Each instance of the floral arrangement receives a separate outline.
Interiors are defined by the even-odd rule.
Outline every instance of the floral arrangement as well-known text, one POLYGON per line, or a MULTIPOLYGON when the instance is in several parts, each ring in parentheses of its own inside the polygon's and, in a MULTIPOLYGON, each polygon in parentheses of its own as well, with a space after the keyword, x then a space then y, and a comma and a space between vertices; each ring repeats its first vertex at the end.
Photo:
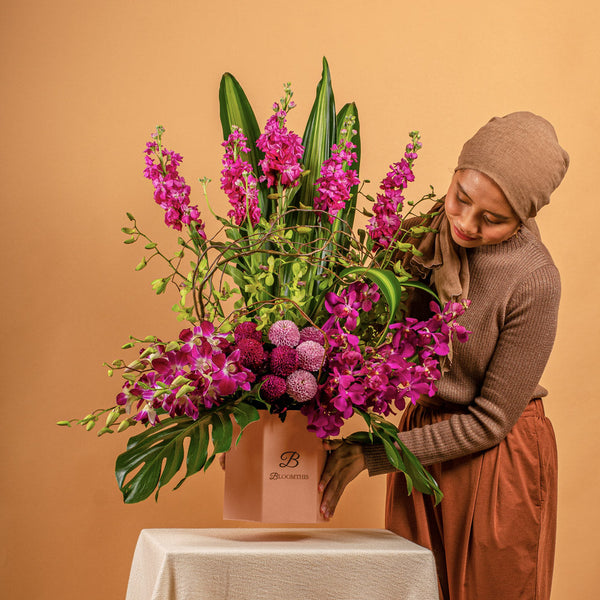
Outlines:
MULTIPOLYGON (((417 202, 407 202, 409 210, 403 218, 404 190, 414 178, 413 166, 421 146, 419 132, 412 132, 403 157, 391 166, 375 198, 362 191, 367 182, 359 180, 360 132, 357 107, 348 103, 336 114, 329 69, 325 58, 315 100, 302 138, 288 128, 287 121, 294 104, 289 83, 261 132, 243 89, 232 75, 224 74, 219 91, 224 153, 220 184, 231 205, 226 217, 215 215, 222 228, 209 240, 198 207, 190 204, 191 189, 178 171, 183 157, 163 146, 164 128, 159 126, 146 146, 144 175, 154 184, 154 201, 164 209, 164 224, 180 233, 175 254, 170 258, 140 228, 129 212, 126 244, 144 242, 148 254, 135 268, 141 271, 151 259, 163 259, 168 273, 151 283, 157 295, 174 286, 179 297, 174 310, 188 325, 176 339, 165 341, 152 336, 132 339, 122 347, 139 349, 134 361, 116 360, 109 364, 109 375, 121 370, 124 383, 114 406, 60 424, 78 423, 91 430, 102 417, 106 419, 98 434, 122 432, 139 423, 145 427, 130 438, 126 450, 116 460, 116 474, 125 502, 139 502, 168 483, 185 463, 185 473, 177 487, 189 476, 210 466, 217 454, 228 451, 234 442, 234 421, 242 431, 266 409, 284 420, 288 410, 300 410, 307 420, 307 428, 321 438, 338 435, 344 422, 356 413, 364 419, 367 429, 347 439, 384 445, 391 464, 405 473, 409 486, 442 499, 435 481, 399 440, 396 427, 386 419, 423 394, 433 395, 440 373, 440 359, 448 354, 452 336, 464 342, 469 334, 455 322, 467 304, 453 302, 441 308, 434 293, 402 269, 400 254, 417 251, 409 241, 433 230, 423 225, 407 227, 406 220, 422 200, 436 200, 433 191, 417 202), (431 317, 421 321, 406 316, 407 293, 412 286, 431 292, 431 317), (367 217, 365 229, 353 227, 357 213, 367 217), (365 200, 365 207, 356 206, 358 196, 365 200)), ((200 179, 205 197, 210 181, 200 179)))

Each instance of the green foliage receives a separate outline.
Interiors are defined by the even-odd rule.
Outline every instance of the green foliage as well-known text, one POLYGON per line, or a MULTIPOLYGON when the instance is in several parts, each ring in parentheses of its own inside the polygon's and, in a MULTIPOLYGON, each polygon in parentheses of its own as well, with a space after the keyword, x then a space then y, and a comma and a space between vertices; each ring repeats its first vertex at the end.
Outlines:
POLYGON ((355 408, 355 412, 364 419, 368 427, 368 432, 358 432, 346 438, 349 442, 364 443, 383 443, 387 458, 394 467, 404 473, 407 483, 408 493, 412 493, 413 488, 420 492, 433 495, 437 505, 442 499, 443 494, 434 478, 430 474, 400 440, 397 427, 378 415, 355 408))
POLYGON ((156 426, 148 427, 141 433, 130 438, 127 445, 127 450, 118 457, 116 463, 116 478, 123 495, 125 503, 134 503, 144 500, 156 490, 155 499, 158 499, 159 490, 168 483, 182 467, 185 458, 185 476, 176 484, 175 489, 179 488, 187 478, 203 469, 208 468, 218 453, 225 452, 231 448, 233 436, 232 415, 240 428, 240 437, 245 427, 259 418, 258 410, 244 401, 237 404, 228 404, 202 413, 197 420, 186 417, 167 418, 156 426), (190 440, 186 451, 185 440, 190 440))

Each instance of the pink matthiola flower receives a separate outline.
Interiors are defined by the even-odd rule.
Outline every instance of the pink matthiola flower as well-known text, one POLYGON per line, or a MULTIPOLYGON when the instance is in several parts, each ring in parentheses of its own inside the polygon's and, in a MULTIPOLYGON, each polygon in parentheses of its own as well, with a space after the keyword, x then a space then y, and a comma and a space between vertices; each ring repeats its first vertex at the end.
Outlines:
POLYGON ((417 150, 422 147, 417 133, 412 131, 411 136, 414 142, 407 144, 404 156, 399 162, 390 165, 390 170, 382 181, 380 187, 383 193, 377 193, 377 199, 373 207, 374 216, 369 220, 366 228, 376 245, 387 249, 391 242, 396 239, 401 223, 400 213, 403 207, 404 197, 401 192, 406 188, 408 183, 414 181, 414 175, 412 169, 412 165, 417 156, 417 150))
MULTIPOLYGON (((300 163, 304 150, 301 137, 287 129, 285 125, 287 113, 286 109, 282 108, 275 102, 274 108, 275 114, 268 119, 264 133, 259 136, 256 143, 257 147, 264 152, 265 156, 259 163, 264 174, 260 179, 267 182, 268 187, 275 187, 279 184, 285 187, 296 187, 303 170, 300 163)), ((293 108, 293 103, 289 103, 289 108, 293 108)))
POLYGON ((225 153, 222 160, 223 167, 221 181, 221 188, 226 194, 232 207, 228 214, 238 226, 244 223, 248 218, 248 213, 252 226, 258 224, 261 214, 258 204, 258 181, 253 173, 251 164, 242 157, 243 153, 247 154, 250 150, 247 146, 247 139, 239 128, 234 127, 232 132, 222 144, 225 148, 225 153))
POLYGON ((333 223, 338 212, 344 209, 350 197, 352 187, 360 183, 355 171, 349 168, 357 161, 357 154, 351 151, 357 147, 350 142, 340 141, 339 145, 333 145, 331 157, 323 162, 319 177, 315 183, 317 190, 314 200, 315 209, 323 212, 318 213, 321 218, 327 213, 329 222, 333 223))
POLYGON ((165 129, 157 126, 157 132, 151 136, 155 139, 146 144, 144 176, 152 181, 155 190, 154 199, 165 211, 165 224, 181 232, 182 224, 193 225, 200 236, 205 239, 204 225, 200 219, 198 206, 190 206, 189 196, 191 188, 185 183, 185 179, 178 172, 177 167, 182 163, 182 155, 168 150, 162 146, 162 135, 165 129))

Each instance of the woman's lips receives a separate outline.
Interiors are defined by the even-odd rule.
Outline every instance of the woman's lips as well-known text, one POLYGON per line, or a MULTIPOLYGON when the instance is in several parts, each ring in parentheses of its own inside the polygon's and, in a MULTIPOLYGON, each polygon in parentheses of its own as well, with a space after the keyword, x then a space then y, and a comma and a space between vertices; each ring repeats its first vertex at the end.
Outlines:
POLYGON ((456 235, 459 239, 466 241, 474 241, 478 238, 472 237, 471 237, 461 232, 457 227, 453 225, 453 228, 456 235))

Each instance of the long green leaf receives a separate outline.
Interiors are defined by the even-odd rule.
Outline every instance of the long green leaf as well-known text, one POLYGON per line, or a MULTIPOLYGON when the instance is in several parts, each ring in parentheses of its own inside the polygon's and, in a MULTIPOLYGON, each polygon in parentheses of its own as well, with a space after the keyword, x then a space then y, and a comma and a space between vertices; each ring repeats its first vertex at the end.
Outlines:
POLYGON ((431 288, 424 284, 418 281, 409 280, 407 281, 403 281, 402 284, 403 287, 411 287, 420 289, 426 292, 432 296, 441 307, 441 301, 439 297, 431 288))
POLYGON ((430 473, 426 471, 418 460, 398 438, 397 443, 400 447, 405 460, 406 474, 411 477, 415 489, 423 493, 433 494, 436 505, 442 500, 443 494, 439 488, 438 484, 430 473))
MULTIPOLYGON (((322 77, 317 86, 315 100, 312 107, 302 139, 304 147, 303 161, 304 169, 309 172, 303 177, 300 189, 290 202, 291 207, 304 206, 310 208, 314 206, 315 182, 319 176, 322 164, 330 155, 332 146, 335 140, 336 126, 335 102, 331 84, 331 77, 327 61, 324 56, 323 63, 322 77)), ((319 229, 314 227, 317 217, 311 210, 304 210, 289 216, 289 225, 298 225, 311 228, 311 232, 301 240, 309 245, 319 233, 319 229)), ((304 308, 309 314, 314 307, 316 295, 314 291, 319 282, 317 278, 319 267, 312 264, 307 280, 306 297, 311 299, 304 308)), ((291 266, 286 266, 281 274, 284 282, 290 281, 292 277, 291 266)), ((296 231, 293 238, 294 242, 300 241, 300 236, 296 231)))
MULTIPOLYGON (((232 74, 226 72, 221 79, 219 91, 220 115, 224 139, 228 138, 233 126, 240 127, 247 139, 250 151, 247 157, 252 166, 254 173, 258 178, 260 174, 259 161, 263 159, 264 155, 256 146, 256 141, 261 133, 254 113, 246 95, 241 86, 232 74)), ((259 183, 259 205, 263 215, 267 216, 267 197, 268 191, 265 183, 259 183)))
POLYGON ((336 123, 336 117, 334 96, 331 84, 331 77, 327 61, 324 56, 323 63, 322 77, 317 86, 315 101, 312 107, 302 139, 305 149, 303 157, 303 164, 305 169, 310 171, 302 180, 302 187, 299 194, 296 198, 305 206, 312 206, 315 191, 314 184, 320 173, 321 164, 330 156, 331 147, 335 141, 336 123))
MULTIPOLYGON (((381 416, 355 407, 354 411, 363 417, 376 442, 382 443, 390 464, 405 475, 408 492, 411 493, 413 488, 423 493, 433 495, 436 504, 441 501, 443 495, 436 481, 399 439, 397 427, 381 416)), ((360 443, 367 443, 363 431, 350 436, 348 440, 360 443)))

